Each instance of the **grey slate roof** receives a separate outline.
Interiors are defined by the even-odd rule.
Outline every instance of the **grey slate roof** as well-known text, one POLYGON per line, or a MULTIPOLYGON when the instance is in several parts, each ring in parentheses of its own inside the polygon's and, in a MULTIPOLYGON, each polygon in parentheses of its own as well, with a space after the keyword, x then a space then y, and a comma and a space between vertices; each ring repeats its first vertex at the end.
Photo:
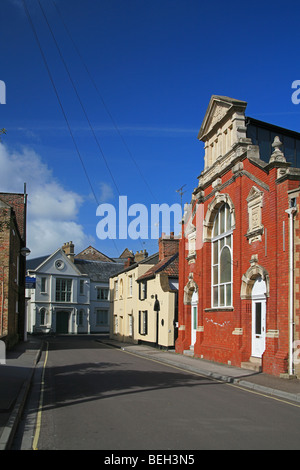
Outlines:
MULTIPOLYGON (((98 282, 103 281, 107 282, 111 276, 118 272, 124 268, 125 259, 116 259, 116 262, 111 262, 86 260, 75 258, 74 263, 76 267, 82 274, 86 274, 93 281, 98 282)), ((49 255, 40 257, 30 260, 26 260, 26 269, 31 271, 37 269, 42 263, 48 259, 49 255)))
POLYGON ((36 258, 30 260, 26 259, 26 271, 29 270, 34 270, 40 266, 40 264, 41 264, 48 259, 50 255, 46 255, 48 256, 43 256, 36 258))
POLYGON ((125 268, 122 265, 122 267, 118 272, 118 270, 110 275, 112 278, 114 275, 118 275, 124 272, 130 271, 131 270, 138 266, 140 264, 154 264, 158 263, 159 259, 159 253, 155 253, 151 255, 140 261, 136 262, 125 268))
POLYGON ((92 281, 97 282, 103 281, 108 281, 110 276, 114 275, 117 272, 124 268, 124 263, 120 262, 119 263, 115 263, 100 261, 96 261, 77 259, 75 257, 75 264, 78 270, 83 274, 87 274, 92 281))

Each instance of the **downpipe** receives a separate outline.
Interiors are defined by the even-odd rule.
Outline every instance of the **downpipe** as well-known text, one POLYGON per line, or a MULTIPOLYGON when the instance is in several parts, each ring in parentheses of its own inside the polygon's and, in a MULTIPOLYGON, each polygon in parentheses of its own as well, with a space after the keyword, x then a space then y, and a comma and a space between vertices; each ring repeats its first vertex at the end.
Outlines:
POLYGON ((294 215, 297 211, 297 210, 294 204, 296 200, 292 199, 290 201, 290 208, 285 211, 289 216, 289 374, 291 377, 294 373, 293 354, 294 332, 294 215))

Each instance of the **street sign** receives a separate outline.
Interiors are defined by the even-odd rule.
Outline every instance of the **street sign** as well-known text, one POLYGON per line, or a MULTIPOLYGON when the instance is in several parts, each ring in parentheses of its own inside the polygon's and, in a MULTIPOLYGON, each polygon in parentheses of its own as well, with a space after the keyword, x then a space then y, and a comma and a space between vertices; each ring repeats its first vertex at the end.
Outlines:
POLYGON ((36 278, 31 277, 27 276, 26 275, 25 284, 25 288, 28 289, 35 289, 36 287, 36 278))

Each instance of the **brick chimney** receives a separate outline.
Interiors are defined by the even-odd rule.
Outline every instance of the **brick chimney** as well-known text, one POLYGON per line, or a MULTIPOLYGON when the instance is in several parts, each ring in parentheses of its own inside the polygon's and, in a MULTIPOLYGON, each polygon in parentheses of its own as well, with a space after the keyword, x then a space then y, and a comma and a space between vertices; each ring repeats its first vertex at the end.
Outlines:
POLYGON ((137 251, 134 258, 134 262, 139 262, 143 260, 148 257, 148 252, 147 254, 146 250, 142 250, 140 251, 141 252, 137 251))
POLYGON ((131 266, 134 262, 134 256, 132 252, 132 256, 128 256, 127 259, 127 260, 124 264, 124 268, 127 268, 131 266))
POLYGON ((167 237, 165 233, 162 233, 162 235, 159 240, 159 259, 160 261, 169 256, 173 255, 178 252, 179 248, 179 240, 178 238, 174 238, 174 232, 171 232, 169 236, 168 235, 167 237))
POLYGON ((74 245, 72 241, 64 243, 64 244, 62 248, 67 257, 73 262, 74 262, 75 253, 74 252, 74 245))

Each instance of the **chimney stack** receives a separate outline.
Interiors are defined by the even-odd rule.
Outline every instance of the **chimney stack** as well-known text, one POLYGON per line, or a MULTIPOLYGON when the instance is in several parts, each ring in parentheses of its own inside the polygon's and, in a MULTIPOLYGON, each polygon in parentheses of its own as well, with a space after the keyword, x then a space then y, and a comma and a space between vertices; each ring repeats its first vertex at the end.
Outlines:
POLYGON ((179 249, 179 240, 178 238, 174 238, 174 232, 171 232, 169 236, 168 235, 167 237, 165 233, 162 233, 162 235, 159 240, 159 259, 160 261, 169 256, 173 255, 177 253, 179 249))
POLYGON ((74 250, 74 245, 72 241, 64 243, 64 244, 62 248, 67 257, 74 263, 74 259, 75 255, 74 250))
POLYGON ((134 256, 132 253, 132 256, 128 256, 127 260, 124 265, 124 268, 127 268, 131 266, 134 262, 134 256))
POLYGON ((148 257, 148 254, 146 250, 143 250, 139 251, 141 252, 137 251, 134 258, 134 262, 139 262, 143 260, 148 257))

